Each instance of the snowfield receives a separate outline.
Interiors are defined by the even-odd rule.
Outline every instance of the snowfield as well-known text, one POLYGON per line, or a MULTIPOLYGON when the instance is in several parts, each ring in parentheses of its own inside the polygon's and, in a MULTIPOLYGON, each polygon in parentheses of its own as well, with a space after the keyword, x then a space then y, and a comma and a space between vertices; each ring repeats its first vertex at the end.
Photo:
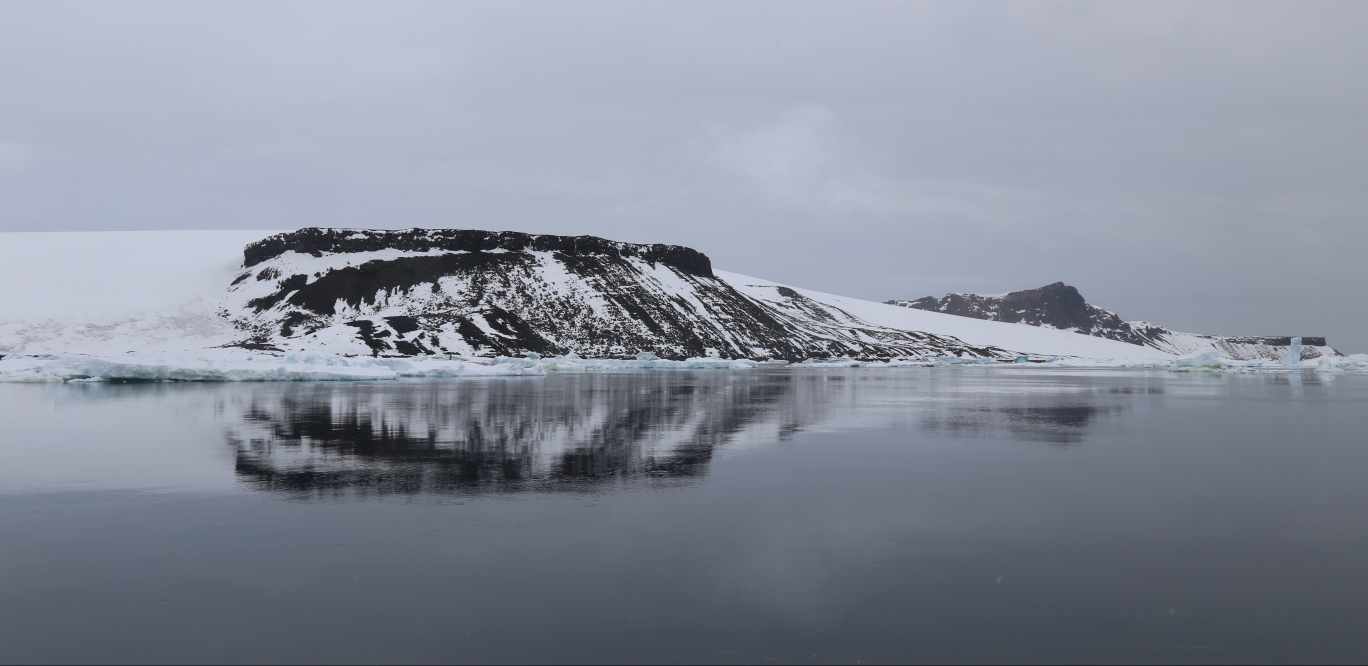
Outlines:
POLYGON ((266 231, 143 231, 135 232, 41 232, 0 234, 0 353, 113 355, 131 352, 179 352, 210 348, 233 341, 235 332, 229 323, 214 313, 225 286, 241 268, 243 246, 276 232, 266 231))
POLYGON ((717 331, 729 352, 719 354, 711 345, 692 358, 661 359, 639 349, 613 348, 613 358, 579 358, 573 336, 547 328, 557 320, 541 313, 495 308, 499 315, 444 322, 440 337, 409 336, 426 354, 381 354, 383 339, 403 341, 407 328, 383 329, 384 320, 414 320, 419 307, 448 307, 434 296, 469 290, 469 284, 447 276, 422 289, 410 287, 319 307, 338 310, 337 318, 310 315, 321 324, 309 332, 290 331, 290 285, 312 285, 331 275, 402 258, 462 253, 390 250, 311 255, 288 252, 254 267, 244 266, 244 246, 277 234, 270 231, 154 231, 150 232, 0 233, 0 382, 366 380, 424 377, 538 376, 550 372, 581 372, 756 368, 774 343, 736 333, 733 323, 749 313, 791 332, 801 342, 786 348, 836 350, 804 365, 886 367, 1013 362, 1014 367, 1139 367, 1197 371, 1288 371, 1304 367, 1323 372, 1368 372, 1368 355, 1303 361, 1231 361, 1204 352, 1181 357, 1150 348, 1067 331, 960 317, 828 294, 728 272, 692 273, 648 259, 622 258, 616 284, 566 271, 566 258, 547 252, 476 251, 486 263, 519 253, 518 303, 580 301, 582 326, 599 327, 603 321, 627 321, 623 297, 656 299, 654 306, 717 331), (473 324, 476 336, 497 337, 517 315, 542 327, 547 343, 571 349, 568 353, 503 355, 461 342, 458 327, 473 324), (876 360, 842 358, 845 349, 900 349, 906 352, 876 360), (377 325, 346 322, 343 318, 367 316, 377 325), (276 275, 287 265, 294 277, 276 275))

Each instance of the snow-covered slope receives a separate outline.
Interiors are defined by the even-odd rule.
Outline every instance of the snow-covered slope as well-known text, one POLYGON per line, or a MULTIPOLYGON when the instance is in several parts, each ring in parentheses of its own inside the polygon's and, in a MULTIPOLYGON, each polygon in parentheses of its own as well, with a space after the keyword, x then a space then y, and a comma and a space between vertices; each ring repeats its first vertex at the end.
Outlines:
MULTIPOLYGON (((10 355, 7 366, 37 354, 83 355, 62 360, 60 374, 100 377, 116 371, 152 378, 350 378, 495 372, 485 360, 469 367, 440 365, 456 357, 552 355, 626 359, 647 351, 663 358, 781 359, 950 357, 992 360, 1049 357, 1171 359, 1162 351, 1064 331, 965 318, 825 294, 712 269, 707 255, 679 246, 626 244, 595 238, 461 230, 390 231, 306 229, 294 232, 154 232, 5 234, 0 245, 0 354, 10 355), (264 369, 247 361, 274 358, 279 367, 264 369), (443 359, 399 362, 396 356, 443 359)), ((21 372, 39 379, 58 370, 36 365, 21 372)), ((512 364, 496 371, 511 374, 544 370, 512 364)))
POLYGON ((1161 351, 1062 330, 1023 326, 995 321, 967 318, 801 289, 757 278, 719 271, 719 275, 747 295, 778 308, 788 307, 794 299, 787 293, 793 293, 869 324, 902 330, 926 330, 953 337, 971 345, 991 346, 1045 356, 1067 356, 1115 359, 1169 359, 1172 355, 1161 351))
POLYGON ((131 351, 176 351, 201 349, 231 342, 238 333, 226 320, 216 314, 225 286, 242 266, 244 245, 272 234, 270 231, 216 231, 46 232, 0 234, 0 353, 54 353, 121 354, 131 351))
MULTIPOLYGON (((1069 331, 1152 348, 1167 353, 1179 355, 1212 351, 1232 360, 1280 359, 1292 344, 1293 336, 1220 336, 1177 332, 1149 322, 1139 321, 1126 322, 1115 313, 1088 304, 1075 287, 1058 282, 1041 288, 997 294, 950 293, 941 298, 925 297, 912 301, 891 299, 887 304, 981 320, 987 320, 1069 331)), ((1327 346, 1324 337, 1302 337, 1302 358, 1311 359, 1326 355, 1339 356, 1338 352, 1327 346)))
MULTIPOLYGON (((1278 359, 1287 353, 1297 336, 1223 336, 1178 332, 1159 325, 1143 321, 1126 322, 1127 327, 1143 340, 1142 344, 1177 355, 1182 355, 1213 351, 1225 358, 1239 360, 1278 359)), ((1328 345, 1324 337, 1308 337, 1299 337, 1302 342, 1300 355, 1303 361, 1328 356, 1342 356, 1342 354, 1328 345)))

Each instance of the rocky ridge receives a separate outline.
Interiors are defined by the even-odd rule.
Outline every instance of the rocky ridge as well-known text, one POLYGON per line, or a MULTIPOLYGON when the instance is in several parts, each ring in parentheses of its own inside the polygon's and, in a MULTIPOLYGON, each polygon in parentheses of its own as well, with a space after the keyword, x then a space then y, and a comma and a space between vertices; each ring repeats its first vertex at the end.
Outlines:
MULTIPOLYGON (((1124 321, 1115 313, 1089 304, 1075 287, 1057 282, 1040 288, 993 295, 950 293, 940 298, 926 297, 914 300, 887 300, 887 304, 972 318, 1060 329, 1147 347, 1178 355, 1214 349, 1224 357, 1238 360, 1279 359, 1291 345, 1293 336, 1221 336, 1177 332, 1153 323, 1142 321, 1124 321)), ((1302 359, 1341 354, 1328 346, 1324 337, 1302 337, 1302 359)))

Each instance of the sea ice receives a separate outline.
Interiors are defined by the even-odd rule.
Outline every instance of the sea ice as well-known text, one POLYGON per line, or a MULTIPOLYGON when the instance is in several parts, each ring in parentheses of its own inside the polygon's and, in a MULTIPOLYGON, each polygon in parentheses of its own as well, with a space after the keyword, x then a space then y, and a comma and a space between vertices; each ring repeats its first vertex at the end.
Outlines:
POLYGON ((112 357, 80 355, 11 355, 0 359, 0 382, 129 381, 348 381, 396 379, 402 377, 443 377, 544 374, 540 368, 477 361, 469 359, 453 360, 443 358, 385 359, 306 353, 277 356, 240 350, 205 350, 200 354, 166 355, 131 354, 112 357))

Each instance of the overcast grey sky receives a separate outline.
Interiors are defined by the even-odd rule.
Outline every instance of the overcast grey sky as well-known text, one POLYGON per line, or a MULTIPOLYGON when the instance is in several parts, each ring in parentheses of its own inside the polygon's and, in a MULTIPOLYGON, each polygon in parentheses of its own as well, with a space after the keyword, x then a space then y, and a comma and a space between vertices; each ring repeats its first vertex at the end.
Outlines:
POLYGON ((689 245, 708 253, 719 268, 868 299, 911 298, 954 291, 1002 292, 1066 280, 1097 305, 1183 330, 1227 334, 1324 334, 1342 351, 1368 351, 1368 179, 1368 3, 1100 3, 504 2, 493 3, 0 2, 0 231, 414 226, 507 229, 689 245))

